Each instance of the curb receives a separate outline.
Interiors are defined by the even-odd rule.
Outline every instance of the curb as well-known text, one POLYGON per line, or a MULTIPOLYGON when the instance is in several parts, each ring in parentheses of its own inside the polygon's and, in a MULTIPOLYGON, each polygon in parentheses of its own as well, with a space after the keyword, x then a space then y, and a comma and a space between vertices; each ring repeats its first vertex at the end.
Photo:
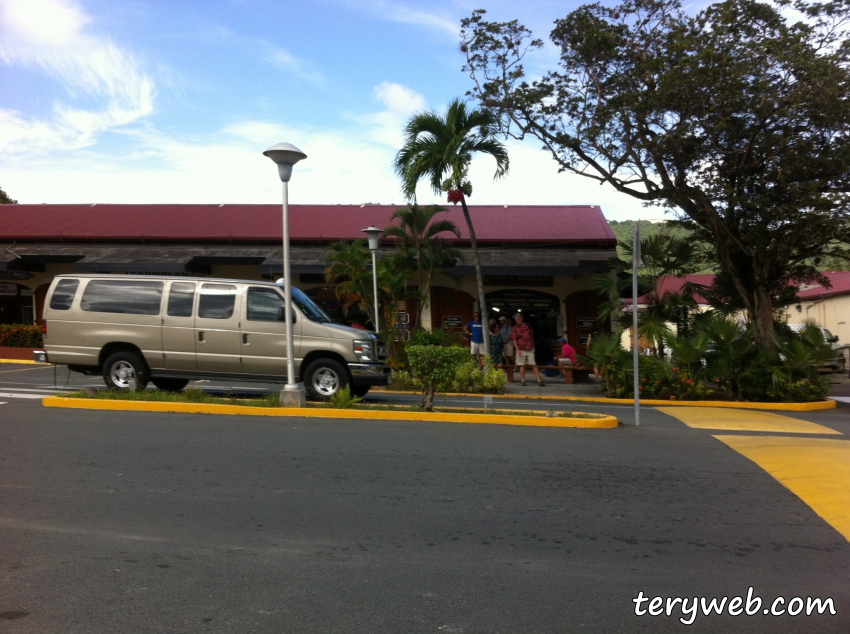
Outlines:
POLYGON ((30 360, 10 359, 0 358, 0 364, 24 364, 43 365, 47 367, 53 364, 39 363, 35 361, 30 360))
MULTIPOLYGON (((718 401, 670 401, 655 399, 641 399, 640 404, 645 405, 735 408, 740 409, 752 409, 786 411, 816 411, 837 408, 837 401, 829 400, 805 403, 773 403, 718 401)), ((602 397, 554 396, 546 395, 492 394, 493 398, 537 400, 551 400, 577 402, 588 402, 604 404, 634 404, 634 399, 618 399, 602 397)), ((399 394, 416 395, 417 392, 388 390, 374 390, 372 394, 399 394)), ((439 393, 435 396, 453 396, 480 397, 484 394, 454 393, 439 393)))
POLYGON ((42 402, 45 407, 106 410, 243 415, 274 417, 286 416, 291 417, 411 421, 528 426, 602 429, 615 428, 619 425, 618 418, 611 416, 605 416, 598 419, 590 419, 500 415, 424 412, 363 411, 325 408, 304 410, 300 408, 264 408, 234 405, 108 400, 81 399, 50 396, 43 398, 42 402))

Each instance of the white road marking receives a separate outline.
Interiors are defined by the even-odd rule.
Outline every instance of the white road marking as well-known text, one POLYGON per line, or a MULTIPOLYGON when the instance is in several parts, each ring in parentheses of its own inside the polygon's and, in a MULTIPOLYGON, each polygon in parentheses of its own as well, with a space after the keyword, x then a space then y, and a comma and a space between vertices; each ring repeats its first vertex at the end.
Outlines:
POLYGON ((850 397, 834 396, 832 397, 828 397, 829 399, 837 401, 846 403, 850 403, 850 397))
POLYGON ((35 399, 41 399, 48 396, 52 396, 52 394, 28 394, 18 393, 0 392, 0 397, 5 398, 12 398, 35 399))

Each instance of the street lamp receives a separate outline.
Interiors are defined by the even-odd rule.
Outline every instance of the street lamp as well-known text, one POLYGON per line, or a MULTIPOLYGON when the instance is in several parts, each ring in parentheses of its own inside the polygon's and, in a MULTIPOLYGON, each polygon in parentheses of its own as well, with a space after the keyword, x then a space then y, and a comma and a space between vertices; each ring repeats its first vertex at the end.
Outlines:
POLYGON ((306 154, 290 143, 279 143, 262 153, 277 164, 279 177, 283 184, 282 228, 283 268, 285 303, 286 349, 287 359, 287 382, 280 394, 280 404, 284 407, 306 407, 306 393, 303 383, 297 382, 294 367, 294 344, 292 326, 292 307, 289 241, 288 185, 292 172, 293 165, 299 161, 306 158, 306 154))
POLYGON ((371 225, 370 227, 361 231, 367 235, 368 239, 369 248, 372 254, 373 274, 374 305, 375 317, 375 333, 379 335, 379 320, 380 316, 379 309, 378 289, 377 274, 377 253, 380 246, 380 237, 382 230, 371 225))

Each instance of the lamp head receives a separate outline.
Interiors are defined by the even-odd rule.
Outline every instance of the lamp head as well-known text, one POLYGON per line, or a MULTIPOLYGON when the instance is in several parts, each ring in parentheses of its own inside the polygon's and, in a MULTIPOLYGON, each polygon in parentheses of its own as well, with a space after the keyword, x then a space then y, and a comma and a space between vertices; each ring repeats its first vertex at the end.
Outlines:
POLYGON ((374 226, 371 226, 361 231, 367 235, 369 244, 369 249, 372 251, 377 251, 380 246, 380 236, 382 233, 384 231, 374 226))
POLYGON ((301 160, 305 159, 308 156, 295 146, 289 143, 278 143, 262 153, 275 162, 278 166, 279 176, 282 182, 289 182, 291 175, 293 165, 301 160))

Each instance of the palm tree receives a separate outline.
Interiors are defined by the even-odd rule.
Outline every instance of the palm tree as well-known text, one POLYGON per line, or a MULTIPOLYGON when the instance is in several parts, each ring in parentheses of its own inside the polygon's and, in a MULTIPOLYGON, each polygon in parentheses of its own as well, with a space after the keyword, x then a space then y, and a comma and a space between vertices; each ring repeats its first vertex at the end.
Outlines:
MULTIPOLYGON (((451 102, 444 118, 432 111, 418 112, 408 122, 405 129, 405 144, 395 157, 394 167, 402 182, 402 192, 410 200, 415 200, 416 184, 425 178, 435 193, 449 192, 449 202, 460 202, 469 233, 475 269, 480 313, 484 327, 488 324, 483 279, 475 232, 465 198, 472 194, 472 186, 467 177, 474 152, 488 154, 496 160, 495 179, 503 177, 509 169, 509 160, 506 147, 496 137, 498 129, 495 117, 486 110, 467 110, 466 104, 457 99, 451 102)), ((484 335, 485 350, 489 355, 489 337, 484 335)))
POLYGON ((423 208, 414 203, 395 211, 392 218, 400 220, 398 224, 391 224, 384 229, 383 237, 394 237, 398 239, 398 245, 402 250, 413 252, 416 262, 418 281, 419 306, 415 324, 420 324, 423 305, 427 298, 434 269, 453 256, 446 244, 437 238, 439 234, 447 232, 459 237, 460 233, 457 227, 452 221, 445 219, 433 220, 436 214, 446 211, 445 207, 431 205, 423 208))

